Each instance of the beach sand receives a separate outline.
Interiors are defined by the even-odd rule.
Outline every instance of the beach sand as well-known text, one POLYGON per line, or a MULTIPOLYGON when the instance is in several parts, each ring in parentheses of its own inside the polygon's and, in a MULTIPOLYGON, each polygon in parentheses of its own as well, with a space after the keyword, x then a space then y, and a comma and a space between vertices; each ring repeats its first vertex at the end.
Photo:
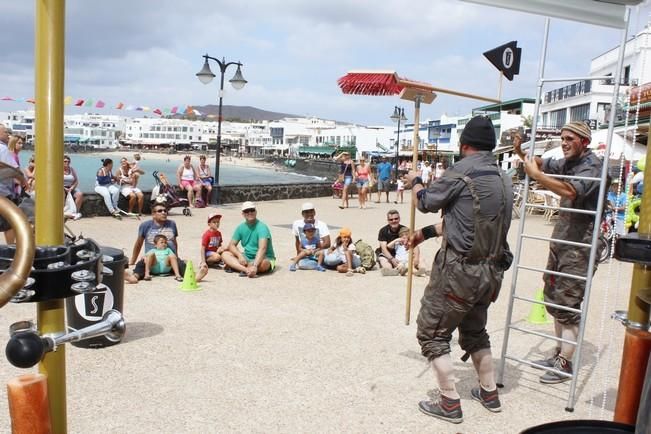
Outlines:
MULTIPOLYGON (((465 422, 456 426, 421 414, 416 406, 437 383, 427 362, 421 355, 415 335, 419 302, 428 279, 414 276, 410 326, 405 326, 405 277, 382 277, 378 269, 350 277, 334 272, 288 271, 288 261, 295 251, 290 226, 300 215, 302 200, 281 200, 258 203, 258 217, 270 226, 279 266, 273 274, 252 279, 212 269, 198 292, 182 292, 173 278, 160 278, 125 286, 124 312, 128 332, 121 344, 97 350, 66 346, 69 433, 327 432, 514 433, 532 426, 558 420, 592 418, 612 419, 625 328, 608 318, 612 310, 626 309, 632 265, 615 262, 601 265, 595 276, 574 413, 565 412, 569 383, 543 387, 537 380, 541 372, 509 362, 501 395, 503 411, 494 415, 470 398, 470 389, 478 384, 471 363, 460 362, 461 351, 454 337, 452 351, 465 422), (602 411, 602 393, 608 394, 602 411)), ((353 240, 363 239, 375 247, 378 229, 386 223, 386 211, 395 207, 401 212, 403 224, 409 224, 409 204, 370 203, 370 209, 338 209, 339 201, 329 198, 314 198, 318 218, 329 224, 333 239, 341 226, 351 227, 353 240)), ((85 218, 68 224, 72 230, 105 245, 123 249, 129 257, 140 221, 129 219, 118 221, 108 218, 85 218)), ((170 216, 178 224, 180 256, 198 264, 199 240, 212 208, 193 210, 193 216, 185 218, 177 207, 170 216)), ((506 275, 500 297, 490 309, 488 325, 495 359, 501 350, 513 268, 506 275)), ((554 346, 554 342, 513 331, 508 354, 533 359, 554 346)), ((9 305, 0 310, 0 343, 7 343, 10 323, 37 318, 34 304, 9 305)), ((548 248, 545 242, 531 241, 523 248, 523 264, 544 268, 548 248)), ((221 229, 227 241, 242 218, 239 203, 218 207, 223 216, 221 229)), ((542 286, 540 274, 521 269, 517 292, 531 298, 542 286)), ((513 320, 520 326, 551 334, 552 325, 534 326, 526 322, 531 305, 516 301, 513 320)), ((527 217, 526 233, 549 236, 552 227, 540 215, 527 217)), ((0 386, 0 432, 10 432, 6 388, 0 386)), ((12 367, 4 358, 0 363, 0 377, 4 382, 28 371, 12 367)), ((428 240, 422 247, 428 270, 441 240, 428 240)), ((416 213, 417 227, 437 221, 438 217, 416 213)), ((514 249, 518 221, 514 220, 509 236, 514 249)))

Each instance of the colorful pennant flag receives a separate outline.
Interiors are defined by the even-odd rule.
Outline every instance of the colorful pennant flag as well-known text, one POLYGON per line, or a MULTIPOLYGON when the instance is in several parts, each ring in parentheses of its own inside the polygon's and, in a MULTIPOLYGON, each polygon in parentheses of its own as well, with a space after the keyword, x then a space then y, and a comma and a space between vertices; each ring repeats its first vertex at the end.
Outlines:
POLYGON ((35 99, 31 98, 27 98, 29 99, 26 99, 26 102, 33 104, 34 104, 36 103, 35 99))
POLYGON ((177 105, 176 107, 175 105, 173 108, 172 106, 171 112, 172 114, 176 114, 178 109, 177 105))
POLYGON ((7 96, 3 96, 5 97, 0 98, 0 100, 5 101, 14 101, 14 98, 7 96))
POLYGON ((153 110, 153 114, 154 113, 158 115, 162 115, 162 113, 160 109, 157 108, 153 110))
POLYGON ((89 100, 88 99, 84 105, 84 107, 92 107, 93 105, 93 101, 94 100, 90 99, 89 100))
POLYGON ((102 101, 100 100, 99 99, 95 105, 96 108, 103 108, 105 107, 105 103, 102 101))
POLYGON ((116 109, 120 110, 124 108, 124 104, 121 102, 120 102, 116 105, 115 109, 116 109))
POLYGON ((72 96, 66 96, 64 99, 64 105, 68 105, 72 104, 73 98, 72 100, 72 96))
POLYGON ((75 103, 74 105, 80 107, 84 105, 84 100, 82 99, 78 99, 75 103))

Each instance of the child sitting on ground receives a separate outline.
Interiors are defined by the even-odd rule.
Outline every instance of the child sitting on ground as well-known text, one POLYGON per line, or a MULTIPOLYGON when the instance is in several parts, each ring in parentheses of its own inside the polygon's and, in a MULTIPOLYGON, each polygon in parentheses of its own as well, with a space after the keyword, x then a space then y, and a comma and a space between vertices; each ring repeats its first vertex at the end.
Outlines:
POLYGON ((324 259, 324 263, 328 266, 336 269, 340 273, 345 273, 349 276, 353 276, 353 272, 364 274, 367 270, 361 264, 361 259, 357 253, 354 243, 352 241, 352 233, 350 229, 346 228, 342 228, 333 246, 330 247, 324 259))
MULTIPOLYGON (((394 258, 399 261, 399 265, 396 267, 400 275, 405 275, 408 270, 409 254, 408 250, 409 234, 409 228, 403 227, 398 231, 399 237, 387 244, 387 248, 395 250, 394 258)), ((414 263, 413 275, 420 276, 426 274, 426 270, 418 266, 420 264, 414 263)))
POLYGON ((200 270, 196 277, 196 281, 201 281, 208 272, 209 266, 216 266, 222 263, 221 254, 226 250, 223 244, 223 240, 222 235, 219 229, 220 222, 222 215, 214 212, 209 215, 207 220, 208 224, 208 229, 203 233, 201 241, 201 254, 200 270))
POLYGON ((317 261, 317 265, 316 270, 323 272, 327 270, 322 265, 324 258, 323 250, 321 248, 321 240, 316 234, 316 229, 314 225, 310 223, 305 223, 303 230, 305 236, 300 238, 301 246, 301 250, 295 257, 291 258, 291 263, 289 267, 289 271, 296 271, 298 262, 302 259, 309 259, 317 261))
POLYGON ((146 252, 145 259, 145 273, 143 279, 148 281, 151 280, 151 274, 156 275, 167 274, 171 271, 174 271, 176 281, 182 281, 183 279, 180 274, 177 257, 174 253, 168 246, 168 240, 166 236, 158 233, 153 239, 155 247, 146 252))

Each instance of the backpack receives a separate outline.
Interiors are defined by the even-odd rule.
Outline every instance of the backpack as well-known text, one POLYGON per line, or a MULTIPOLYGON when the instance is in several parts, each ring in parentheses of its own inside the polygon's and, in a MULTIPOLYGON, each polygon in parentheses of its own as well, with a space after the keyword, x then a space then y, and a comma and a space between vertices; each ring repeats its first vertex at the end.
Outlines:
POLYGON ((355 244, 356 251, 359 256, 361 260, 361 266, 368 270, 373 269, 376 263, 375 258, 375 251, 371 246, 360 239, 355 244))

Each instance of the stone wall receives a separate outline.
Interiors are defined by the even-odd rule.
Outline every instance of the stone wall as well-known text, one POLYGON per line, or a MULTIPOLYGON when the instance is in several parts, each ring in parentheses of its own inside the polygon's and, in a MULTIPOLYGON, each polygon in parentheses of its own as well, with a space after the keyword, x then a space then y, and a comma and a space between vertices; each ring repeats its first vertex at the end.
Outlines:
MULTIPOLYGON (((249 201, 262 201, 319 197, 332 196, 331 182, 319 182, 316 183, 274 184, 258 185, 233 185, 223 186, 213 190, 211 202, 221 204, 249 201)), ((109 216, 108 211, 101 196, 93 192, 84 194, 84 200, 81 211, 84 216, 109 216)), ((146 191, 145 196, 145 202, 144 213, 149 215, 151 191, 146 191)), ((119 207, 124 210, 128 208, 126 199, 120 194, 119 207)), ((184 193, 179 197, 186 197, 184 193)))

